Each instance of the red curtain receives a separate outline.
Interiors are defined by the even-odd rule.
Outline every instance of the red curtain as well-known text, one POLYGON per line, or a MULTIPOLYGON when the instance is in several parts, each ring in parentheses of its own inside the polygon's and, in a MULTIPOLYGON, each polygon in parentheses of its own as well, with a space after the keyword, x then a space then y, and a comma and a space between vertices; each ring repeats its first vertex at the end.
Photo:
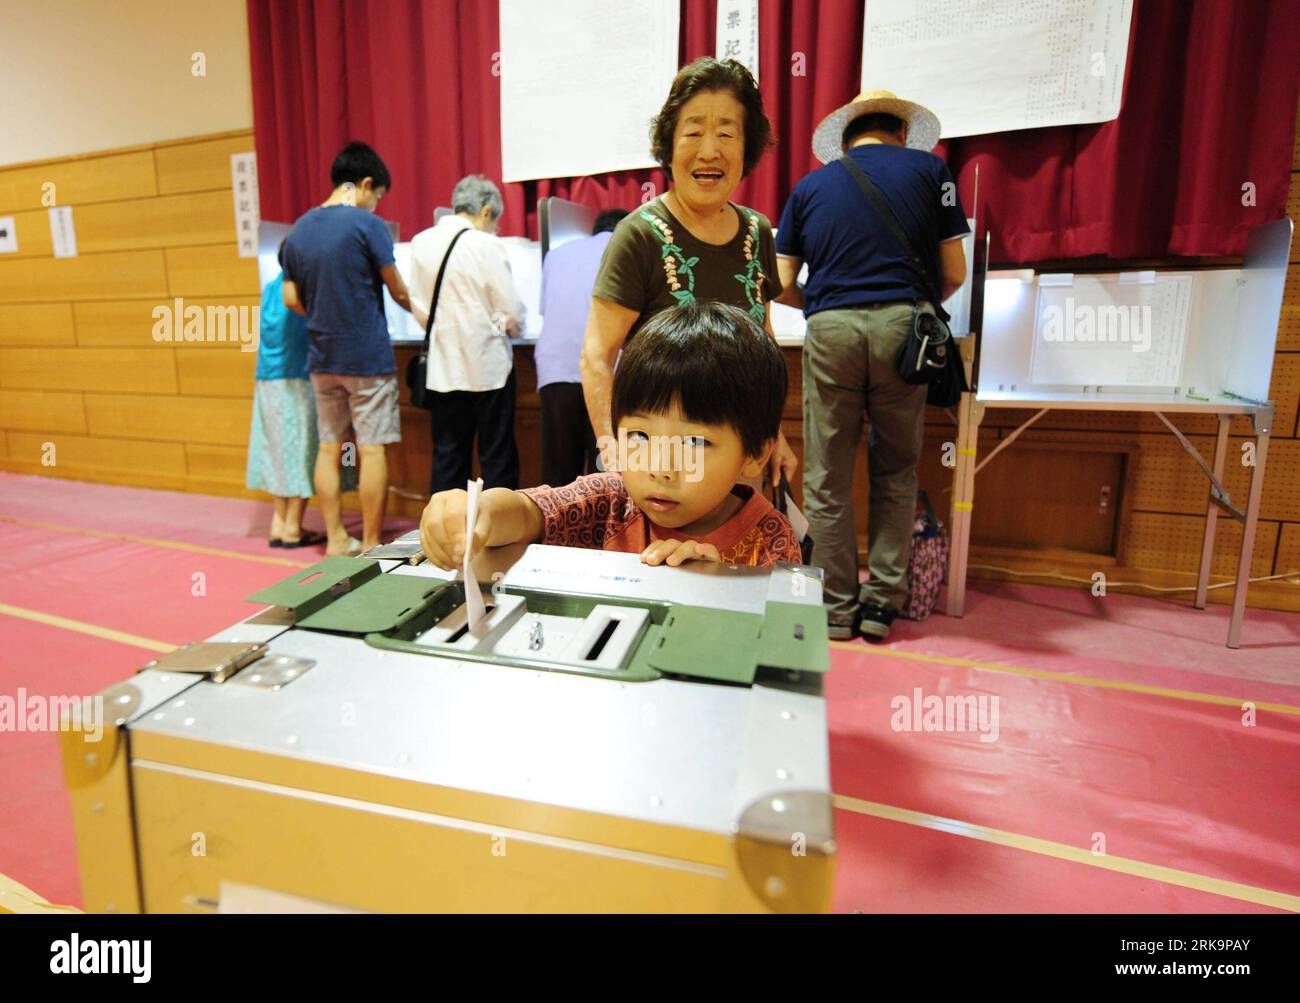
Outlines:
MULTIPOLYGON (((1136 0, 1122 112, 1114 122, 968 137, 941 144, 969 210, 979 164, 980 217, 993 235, 993 260, 1014 263, 1098 255, 1120 258, 1239 254, 1248 227, 1281 217, 1287 198, 1300 67, 1300 5, 1290 0, 1136 0)), ((434 207, 447 204, 456 180, 473 171, 500 178, 498 0, 247 0, 262 217, 288 222, 325 198, 332 155, 349 139, 364 139, 381 153, 394 177, 393 191, 381 205, 381 216, 399 221, 404 239, 430 224, 434 207)), ((795 182, 817 165, 809 145, 816 122, 859 91, 863 0, 760 0, 760 82, 778 143, 734 198, 776 219, 795 182)), ((632 207, 666 186, 661 170, 641 170, 503 185, 506 210, 501 233, 537 235, 536 200, 552 194, 599 207, 632 207)), ((682 62, 713 52, 716 0, 683 0, 680 39, 682 62)))

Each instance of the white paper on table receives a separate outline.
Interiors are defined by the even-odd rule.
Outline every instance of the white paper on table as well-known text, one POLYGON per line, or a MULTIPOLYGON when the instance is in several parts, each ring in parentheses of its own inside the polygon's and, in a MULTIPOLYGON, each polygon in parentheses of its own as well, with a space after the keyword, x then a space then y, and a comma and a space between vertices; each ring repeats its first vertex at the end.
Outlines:
POLYGON ((809 522, 796 505, 793 497, 788 492, 785 496, 786 508, 785 514, 797 540, 802 541, 806 538, 809 528, 809 522))
POLYGON ((485 615, 485 604, 477 582, 471 569, 471 549, 479 497, 484 482, 479 478, 467 483, 466 533, 462 573, 466 600, 467 622, 469 629, 472 633, 485 615))

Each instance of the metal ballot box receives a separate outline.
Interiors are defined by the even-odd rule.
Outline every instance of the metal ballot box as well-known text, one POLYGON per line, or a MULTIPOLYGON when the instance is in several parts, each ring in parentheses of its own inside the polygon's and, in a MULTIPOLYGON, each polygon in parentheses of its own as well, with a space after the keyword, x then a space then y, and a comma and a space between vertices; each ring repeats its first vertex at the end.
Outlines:
POLYGON ((534 545, 484 594, 488 615, 472 631, 465 620, 464 585, 436 569, 393 560, 330 558, 250 598, 268 608, 206 641, 170 652, 103 695, 109 718, 98 743, 73 730, 62 734, 65 773, 74 808, 85 904, 89 911, 237 911, 236 901, 371 911, 826 911, 835 856, 823 681, 829 657, 819 571, 786 564, 767 570, 695 562, 682 568, 648 567, 637 556, 534 545))

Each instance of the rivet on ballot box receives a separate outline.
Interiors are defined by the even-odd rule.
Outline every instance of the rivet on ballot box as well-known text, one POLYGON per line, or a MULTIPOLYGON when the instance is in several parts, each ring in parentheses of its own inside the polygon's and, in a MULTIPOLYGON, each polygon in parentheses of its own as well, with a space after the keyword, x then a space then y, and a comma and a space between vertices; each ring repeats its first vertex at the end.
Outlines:
POLYGON ((829 663, 820 570, 792 565, 763 569, 694 562, 679 568, 646 566, 634 555, 530 545, 493 584, 480 583, 488 613, 473 629, 468 625, 463 582, 433 567, 408 563, 419 543, 412 534, 363 558, 331 557, 249 597, 267 608, 210 639, 169 652, 105 693, 103 733, 62 732, 65 775, 73 804, 86 909, 104 912, 189 912, 251 910, 804 912, 829 910, 835 851, 823 679, 829 663))

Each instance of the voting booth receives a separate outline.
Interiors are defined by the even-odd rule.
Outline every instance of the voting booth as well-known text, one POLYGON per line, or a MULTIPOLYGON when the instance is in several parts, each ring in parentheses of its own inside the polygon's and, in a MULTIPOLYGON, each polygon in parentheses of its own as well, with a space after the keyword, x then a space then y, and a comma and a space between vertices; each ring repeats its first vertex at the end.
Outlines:
POLYGON ((538 215, 541 249, 543 260, 550 249, 570 241, 590 236, 599 211, 595 208, 556 197, 544 197, 538 201, 538 215))
MULTIPOLYGON (((62 733, 65 777, 72 798, 86 908, 91 912, 284 911, 827 911, 835 853, 823 678, 829 659, 819 571, 792 565, 763 569, 711 564, 649 567, 635 555, 530 545, 491 584, 482 570, 486 617, 470 627, 464 582, 418 561, 417 533, 360 558, 332 557, 250 597, 261 611, 206 640, 165 654, 104 694, 105 734, 92 745, 77 730, 62 733)), ((510 561, 505 548, 477 559, 510 561)))
POLYGON ((951 521, 953 540, 948 589, 948 613, 962 616, 976 472, 1051 409, 1153 412, 1180 441, 1209 478, 1210 488, 1195 605, 1204 608, 1217 518, 1221 512, 1244 524, 1227 645, 1238 648, 1274 409, 1268 397, 1293 225, 1287 218, 1252 228, 1241 268, 1118 272, 1084 275, 1035 273, 1031 270, 989 273, 983 284, 972 385, 960 404, 951 521), (1250 418, 1254 448, 1247 499, 1232 499, 1223 485, 1230 424, 1236 414, 1250 418), (1037 409, 1037 413, 1003 440, 976 464, 978 427, 988 408, 1037 409), (1218 423, 1213 460, 1207 461, 1165 415, 1174 413, 1214 415, 1218 423))

